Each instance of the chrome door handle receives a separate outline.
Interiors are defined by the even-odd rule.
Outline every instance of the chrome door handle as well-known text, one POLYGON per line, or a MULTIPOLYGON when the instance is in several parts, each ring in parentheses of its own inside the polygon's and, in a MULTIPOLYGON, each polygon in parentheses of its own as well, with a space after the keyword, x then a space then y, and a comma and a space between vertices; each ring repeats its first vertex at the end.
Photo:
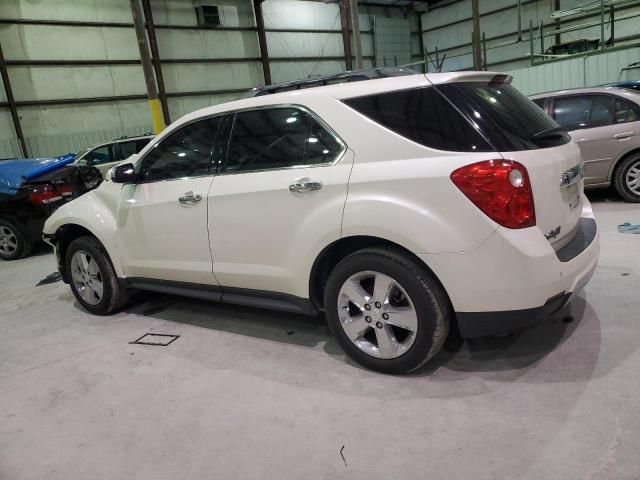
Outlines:
POLYGON ((197 203, 201 201, 203 197, 199 194, 194 193, 193 191, 188 191, 190 192, 186 192, 183 196, 179 197, 179 203, 185 205, 192 205, 197 203))
POLYGON ((634 132, 621 132, 623 133, 618 133, 613 135, 613 138, 616 139, 623 140, 621 139, 626 139, 634 135, 634 132))
POLYGON ((310 181, 308 182, 298 183, 294 183, 289 186, 289 190, 293 192, 305 192, 319 190, 324 186, 321 182, 316 182, 310 181))

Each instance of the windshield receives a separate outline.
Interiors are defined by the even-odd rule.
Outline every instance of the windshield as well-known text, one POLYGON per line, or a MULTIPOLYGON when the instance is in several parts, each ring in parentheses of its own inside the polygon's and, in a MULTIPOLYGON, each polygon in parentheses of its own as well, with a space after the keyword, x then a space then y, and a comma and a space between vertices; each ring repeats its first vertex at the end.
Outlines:
POLYGON ((520 92, 509 84, 502 83, 476 82, 466 82, 441 85, 437 87, 462 111, 475 123, 486 136, 490 138, 499 150, 528 150, 561 145, 569 142, 570 138, 567 134, 557 129, 559 125, 535 104, 520 92))
POLYGON ((75 162, 73 163, 87 163, 81 161, 86 154, 90 151, 90 148, 86 148, 86 149, 80 151, 75 157, 75 162))

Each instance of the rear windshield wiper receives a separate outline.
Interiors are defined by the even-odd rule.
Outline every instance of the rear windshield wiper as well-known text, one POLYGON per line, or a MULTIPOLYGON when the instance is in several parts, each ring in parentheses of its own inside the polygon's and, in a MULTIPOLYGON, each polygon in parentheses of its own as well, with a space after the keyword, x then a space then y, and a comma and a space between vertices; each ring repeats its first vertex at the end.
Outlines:
POLYGON ((532 141, 544 139, 561 136, 567 133, 566 127, 558 126, 548 129, 544 130, 533 135, 531 138, 532 141))

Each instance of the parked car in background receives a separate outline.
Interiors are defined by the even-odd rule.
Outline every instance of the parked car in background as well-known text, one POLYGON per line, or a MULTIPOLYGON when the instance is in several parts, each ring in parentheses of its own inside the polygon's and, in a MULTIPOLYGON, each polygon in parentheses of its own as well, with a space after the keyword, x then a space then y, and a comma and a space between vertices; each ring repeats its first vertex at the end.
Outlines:
POLYGON ((101 173, 104 176, 108 170, 118 163, 139 152, 145 147, 154 136, 149 134, 136 137, 122 137, 113 141, 100 144, 86 149, 77 155, 75 163, 79 165, 87 165, 96 167, 101 173))
POLYGON ((585 186, 607 186, 612 185, 623 198, 631 202, 640 202, 640 93, 632 90, 612 87, 595 87, 559 91, 534 95, 530 97, 538 106, 544 110, 561 126, 567 129, 572 137, 580 147, 585 165, 585 186))
POLYGON ((603 86, 608 87, 613 87, 624 88, 640 92, 640 80, 632 80, 628 81, 624 81, 612 83, 603 86))
POLYGON ((129 289, 140 289, 309 314, 323 311, 338 342, 355 361, 378 371, 402 374, 419 368, 440 350, 454 321, 465 338, 520 330, 561 309, 589 280, 596 267, 599 248, 596 223, 588 200, 584 197, 580 151, 571 138, 527 98, 510 85, 511 77, 482 71, 411 75, 331 85, 257 96, 206 108, 186 115, 166 129, 139 154, 114 168, 102 186, 55 212, 45 223, 44 238, 56 248, 59 271, 82 307, 93 314, 110 314, 126 302, 129 289))
MULTIPOLYGON (((0 188, 0 260, 13 260, 27 256, 36 242, 41 241, 43 226, 46 218, 60 206, 90 190, 98 186, 102 179, 99 171, 94 167, 78 165, 67 165, 47 172, 25 181, 20 182, 9 188, 7 182, 0 182, 4 188, 0 188)), ((0 165, 0 180, 3 180, 2 170, 11 167, 7 161, 6 165, 0 165)), ((30 160, 16 160, 15 162, 26 163, 30 160)))

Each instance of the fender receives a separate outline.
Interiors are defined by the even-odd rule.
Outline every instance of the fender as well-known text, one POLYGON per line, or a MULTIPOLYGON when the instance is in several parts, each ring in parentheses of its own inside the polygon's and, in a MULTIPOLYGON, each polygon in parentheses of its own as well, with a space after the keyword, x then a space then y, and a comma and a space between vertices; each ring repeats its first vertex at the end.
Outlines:
POLYGON ((117 226, 115 214, 120 197, 122 186, 111 182, 103 182, 99 187, 62 206, 46 220, 42 235, 49 236, 54 235, 63 227, 67 225, 77 225, 84 228, 93 234, 103 245, 107 251, 118 277, 125 277, 119 259, 117 237, 117 226))

